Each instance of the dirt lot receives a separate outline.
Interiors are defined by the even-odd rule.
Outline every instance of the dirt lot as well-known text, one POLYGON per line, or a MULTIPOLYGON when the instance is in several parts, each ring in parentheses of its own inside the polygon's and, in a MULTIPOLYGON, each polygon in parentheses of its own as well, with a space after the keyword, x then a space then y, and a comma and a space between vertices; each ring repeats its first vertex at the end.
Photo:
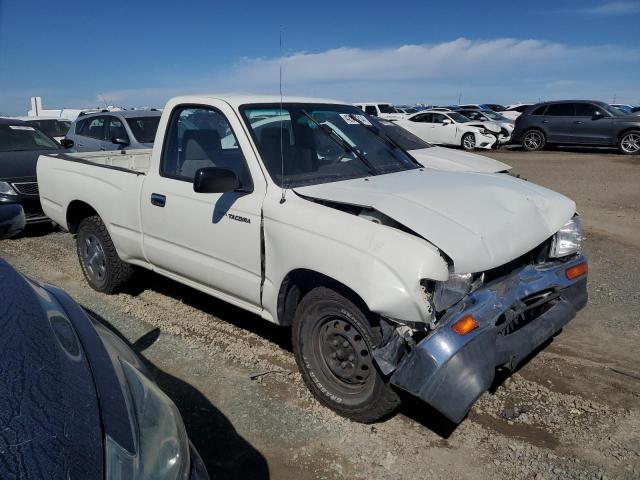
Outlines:
POLYGON ((560 151, 537 153, 498 151, 489 155, 514 166, 515 173, 575 198, 588 235, 586 251, 590 258, 589 304, 564 331, 512 376, 500 376, 491 391, 482 396, 463 423, 455 428, 423 404, 408 399, 398 415, 383 423, 368 426, 352 423, 319 406, 306 390, 296 369, 287 332, 256 317, 151 273, 140 276, 133 290, 111 297, 94 292, 85 284, 76 259, 73 238, 67 234, 33 230, 24 238, 0 242, 0 255, 26 274, 59 285, 121 332, 156 367, 157 379, 175 400, 185 419, 190 436, 204 458, 212 478, 380 479, 421 478, 518 478, 545 479, 640 478, 640 159, 599 152, 560 151))

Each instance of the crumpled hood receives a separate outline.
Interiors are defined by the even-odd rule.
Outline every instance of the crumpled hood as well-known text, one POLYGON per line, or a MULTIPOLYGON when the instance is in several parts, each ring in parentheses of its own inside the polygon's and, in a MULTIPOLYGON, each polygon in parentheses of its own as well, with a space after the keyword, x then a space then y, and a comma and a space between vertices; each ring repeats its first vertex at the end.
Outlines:
POLYGON ((418 162, 426 167, 442 170, 453 171, 466 171, 471 172, 494 173, 510 170, 511 166, 485 156, 460 150, 435 146, 428 148, 409 151, 410 155, 414 157, 418 162))
POLYGON ((492 174, 416 169, 392 174, 296 188, 296 192, 303 196, 373 208, 411 229, 437 247, 453 260, 455 271, 459 273, 480 272, 503 265, 533 249, 559 230, 575 213, 575 203, 563 195, 520 179, 502 174, 492 174))
POLYGON ((488 121, 472 121, 462 124, 468 126, 473 126, 483 128, 485 128, 491 132, 498 133, 501 131, 501 127, 497 123, 488 121))

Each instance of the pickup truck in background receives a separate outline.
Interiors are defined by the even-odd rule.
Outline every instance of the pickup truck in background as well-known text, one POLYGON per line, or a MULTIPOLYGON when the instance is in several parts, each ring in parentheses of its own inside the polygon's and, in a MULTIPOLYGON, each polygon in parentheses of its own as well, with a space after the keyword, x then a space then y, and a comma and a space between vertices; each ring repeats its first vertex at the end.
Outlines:
POLYGON ((574 202, 557 193, 502 173, 454 172, 423 167, 357 107, 328 100, 255 96, 180 96, 169 101, 161 117, 153 150, 42 155, 38 163, 41 202, 46 215, 76 236, 78 256, 87 281, 96 291, 116 292, 140 266, 217 297, 282 326, 291 326, 294 354, 304 380, 317 399, 340 414, 357 421, 372 422, 391 414, 400 402, 397 387, 419 397, 456 423, 461 421, 475 400, 492 384, 497 366, 511 369, 562 328, 586 303, 586 260, 582 253, 582 231, 574 202))

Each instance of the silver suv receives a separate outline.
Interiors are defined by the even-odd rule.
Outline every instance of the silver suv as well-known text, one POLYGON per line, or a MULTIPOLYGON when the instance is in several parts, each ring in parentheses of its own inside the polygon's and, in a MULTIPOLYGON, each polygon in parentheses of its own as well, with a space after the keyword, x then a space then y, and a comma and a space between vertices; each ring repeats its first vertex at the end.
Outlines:
POLYGON ((87 151, 99 151, 125 149, 143 149, 152 147, 162 112, 155 110, 130 110, 114 111, 102 110, 104 111, 79 116, 73 123, 65 138, 74 141, 73 149, 78 152, 87 151))

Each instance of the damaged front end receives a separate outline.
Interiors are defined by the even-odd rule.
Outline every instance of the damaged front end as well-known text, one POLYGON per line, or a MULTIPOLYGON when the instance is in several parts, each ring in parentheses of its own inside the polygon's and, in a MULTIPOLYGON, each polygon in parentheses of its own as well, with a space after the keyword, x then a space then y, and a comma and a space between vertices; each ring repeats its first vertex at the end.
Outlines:
POLYGON ((586 279, 587 264, 585 256, 578 254, 567 259, 559 260, 548 259, 487 273, 487 277, 478 275, 460 276, 438 293, 437 284, 424 289, 436 312, 441 311, 432 330, 419 331, 404 325, 395 328, 383 327, 383 345, 373 352, 382 374, 389 375, 392 384, 419 397, 455 423, 459 423, 479 396, 492 385, 497 367, 513 369, 532 352, 555 334, 575 316, 576 312, 585 306, 587 300, 586 279))

